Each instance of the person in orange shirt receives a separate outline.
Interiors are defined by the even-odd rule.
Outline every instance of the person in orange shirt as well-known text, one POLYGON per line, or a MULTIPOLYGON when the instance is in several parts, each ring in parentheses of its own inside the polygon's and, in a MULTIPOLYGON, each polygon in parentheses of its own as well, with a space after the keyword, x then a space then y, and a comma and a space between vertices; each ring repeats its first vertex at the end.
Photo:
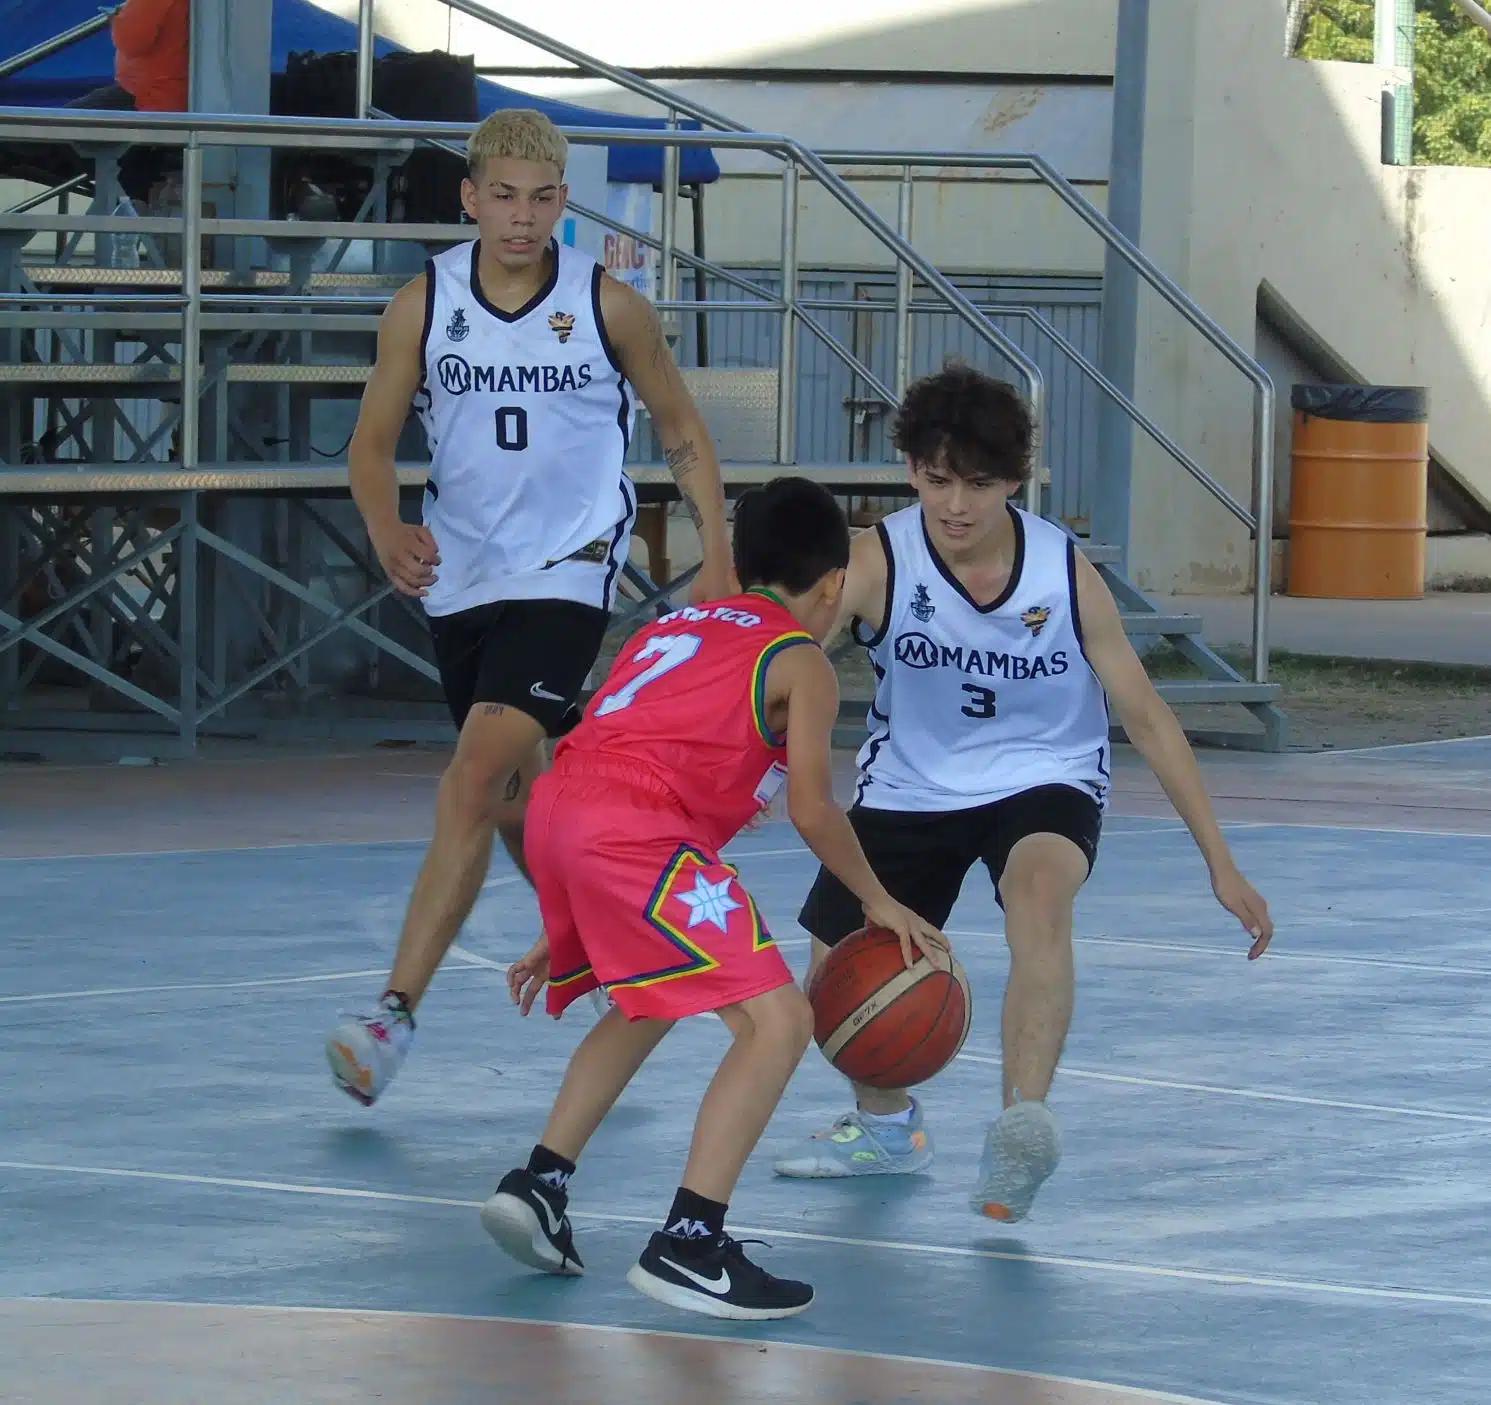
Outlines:
POLYGON ((111 20, 111 33, 116 51, 115 84, 89 92, 68 106, 95 109, 183 112, 188 108, 190 57, 190 0, 125 0, 111 20))

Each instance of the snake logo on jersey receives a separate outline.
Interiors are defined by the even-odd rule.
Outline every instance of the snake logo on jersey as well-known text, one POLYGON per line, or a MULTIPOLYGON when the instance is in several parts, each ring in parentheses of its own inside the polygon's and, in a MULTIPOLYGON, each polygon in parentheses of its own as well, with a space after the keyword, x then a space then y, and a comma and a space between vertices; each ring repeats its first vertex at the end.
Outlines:
POLYGON ((479 243, 458 245, 428 262, 423 382, 415 402, 430 446, 431 463, 423 517, 440 547, 441 565, 424 605, 431 615, 443 615, 500 600, 563 599, 609 609, 636 515, 635 496, 623 468, 633 418, 630 392, 605 331, 600 305, 601 265, 573 248, 551 245, 553 274, 526 306, 510 314, 488 302, 478 276, 479 243))
POLYGON ((878 527, 888 566, 885 616, 878 634, 868 639, 857 621, 856 636, 869 651, 877 679, 868 740, 859 756, 858 803, 870 808, 941 812, 984 805, 1039 785, 1070 783, 1104 803, 1109 783, 1108 712, 1103 689, 1083 654, 1075 591, 1074 547, 1060 527, 1011 506, 1018 544, 1011 579, 1001 599, 979 607, 938 556, 926 533, 919 504, 890 515, 878 527))

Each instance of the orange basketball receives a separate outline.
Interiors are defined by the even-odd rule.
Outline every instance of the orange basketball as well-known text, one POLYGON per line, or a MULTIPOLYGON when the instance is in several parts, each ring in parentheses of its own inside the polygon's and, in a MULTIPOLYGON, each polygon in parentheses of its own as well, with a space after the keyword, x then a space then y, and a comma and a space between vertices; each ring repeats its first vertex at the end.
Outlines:
POLYGON ((971 993, 961 964, 949 953, 933 961, 917 952, 913 966, 906 967, 897 935, 884 928, 866 927, 850 935, 832 949, 806 989, 815 1017, 815 1039, 827 1059, 851 1080, 871 1087, 902 1088, 918 1085, 942 1070, 960 1050, 971 1024, 971 993))

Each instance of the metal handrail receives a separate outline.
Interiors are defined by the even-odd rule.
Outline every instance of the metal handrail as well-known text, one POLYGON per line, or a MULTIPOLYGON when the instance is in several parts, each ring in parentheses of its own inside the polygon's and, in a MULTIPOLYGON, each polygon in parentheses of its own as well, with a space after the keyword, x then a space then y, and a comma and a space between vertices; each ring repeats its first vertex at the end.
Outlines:
MULTIPOLYGON (((984 157, 961 153, 909 153, 819 152, 819 159, 838 164, 887 164, 902 168, 930 164, 1031 170, 1250 380, 1254 387, 1252 518, 1256 572, 1253 632, 1253 668, 1256 682, 1267 681, 1267 620, 1271 570, 1273 470, 1272 461, 1273 384, 1265 371, 1133 244, 1039 156, 984 157)), ((672 115, 680 111, 721 132, 744 132, 743 124, 485 8, 471 0, 446 0, 447 6, 575 66, 579 70, 652 100, 672 115)), ((905 269, 917 267, 910 259, 898 258, 897 389, 903 389, 908 357, 905 269)), ((359 21, 359 54, 371 53, 374 0, 363 0, 359 21)), ((1036 393, 1039 372, 1012 356, 1032 388, 1038 425, 1043 421, 1043 393, 1036 393)), ((668 296, 673 251, 666 226, 663 248, 663 292, 668 296)), ((1039 509, 1039 474, 1034 474, 1026 505, 1039 509)), ((669 219, 676 184, 664 182, 665 221, 669 219)), ((1466 13, 1486 14, 1477 4, 1455 0, 1466 13)), ((1212 491, 1211 480, 1185 465, 1198 482, 1212 491)), ((904 180, 902 220, 910 216, 904 180)), ((785 322, 790 329, 794 317, 790 311, 785 322)))
POLYGON ((667 110, 688 116, 719 132, 747 133, 750 129, 746 125, 681 95, 654 84, 629 71, 614 66, 485 8, 471 0, 443 0, 448 8, 460 12, 575 66, 589 75, 603 79, 640 96, 645 97, 667 110))
MULTIPOLYGON (((1255 388, 1255 509, 1249 523, 1258 546, 1254 625, 1255 681, 1267 681, 1266 612, 1270 535, 1257 524, 1271 522, 1272 385, 1266 374, 1134 246, 1108 224, 1069 184, 1038 157, 951 153, 836 152, 821 157, 785 136, 734 131, 707 133, 674 129, 586 128, 565 133, 580 144, 695 145, 762 151, 786 160, 788 174, 799 169, 811 175, 891 252, 898 264, 917 273, 975 333, 1018 367, 1025 378, 1037 424, 1045 428, 1044 380, 1038 366, 911 245, 905 235, 890 228, 828 164, 899 165, 903 171, 920 164, 1029 170, 1057 193, 1253 381, 1255 388)), ((189 154, 210 145, 272 145, 279 141, 324 141, 342 146, 407 149, 422 141, 464 143, 470 132, 464 124, 445 123, 199 114, 108 114, 67 110, 0 109, 0 125, 21 127, 21 135, 53 136, 79 128, 115 140, 187 145, 189 154)), ((198 239, 205 230, 199 199, 194 199, 188 158, 182 216, 165 222, 184 232, 187 255, 184 283, 201 274, 198 239)), ((801 322, 863 376, 866 369, 796 304, 795 264, 791 288, 783 279, 784 351, 792 342, 790 334, 801 322)), ((287 230, 283 221, 231 221, 235 234, 300 233, 315 238, 309 228, 287 230)), ((786 431, 795 408, 793 378, 783 375, 778 446, 791 444, 786 431)), ((183 455, 195 467, 195 417, 190 415, 191 434, 182 433, 183 455)), ((111 217, 72 217, 69 224, 105 230, 111 217)), ((1179 460, 1209 492, 1218 487, 1192 463, 1179 460)), ((413 229, 390 225, 381 237, 416 238, 413 229)), ((1039 474, 1033 476, 1027 504, 1038 510, 1039 474)), ((187 309, 183 321, 200 325, 200 305, 187 309)), ((187 380, 193 380, 194 358, 184 356, 187 380)), ((354 224, 346 229, 365 238, 374 232, 354 224)), ((0 222, 20 226, 22 216, 0 222)), ((790 245, 784 224, 784 255, 790 245)))
POLYGON ((31 48, 0 62, 0 79, 6 78, 71 47, 109 26, 119 5, 100 12, 96 16, 52 37, 31 48))
MULTIPOLYGON (((1251 529, 1255 524, 1251 513, 1174 440, 1075 347, 1035 310, 1019 304, 976 304, 984 314, 1017 318, 1032 324, 1139 427, 1143 430, 1243 525, 1251 529)), ((873 299, 804 299, 799 305, 816 311, 870 312, 900 316, 901 309, 893 302, 873 299)), ((940 303, 907 303, 907 313, 946 315, 946 310, 940 303)), ((867 382, 889 406, 900 400, 875 378, 866 375, 867 382)))
MULTIPOLYGON (((1242 518, 1253 534, 1255 581, 1252 644, 1254 682, 1267 682, 1268 656, 1267 634, 1272 561, 1274 386, 1265 369, 1042 157, 1035 154, 848 150, 817 153, 824 162, 839 166, 928 167, 947 169, 1026 170, 1035 176, 1139 274, 1150 286, 1246 377, 1253 387, 1252 511, 1242 518)), ((1191 463, 1181 462, 1201 486, 1213 492, 1209 476, 1199 476, 1191 463)))
MULTIPOLYGON (((465 142, 471 130, 467 124, 218 114, 102 113, 71 110, 0 108, 0 129, 14 124, 23 138, 46 137, 81 129, 122 142, 186 145, 190 170, 190 154, 207 146, 258 145, 325 140, 343 148, 393 146, 402 150, 429 139, 465 142)), ((954 313, 1021 372, 1036 425, 1044 431, 1046 404, 1044 377, 1037 364, 1012 340, 986 318, 942 273, 894 230, 818 156, 784 135, 740 132, 693 132, 676 129, 586 128, 565 130, 568 139, 584 144, 691 145, 762 151, 784 160, 784 190, 800 170, 810 174, 897 258, 905 263, 949 303, 954 313)), ((201 214, 201 192, 184 170, 182 216, 170 224, 182 230, 186 252, 184 276, 201 275, 199 238, 207 226, 201 214)), ((217 233, 316 237, 320 230, 281 221, 211 221, 217 233)), ((795 379, 785 374, 780 380, 779 446, 787 442, 786 428, 795 413, 795 379)), ((791 304, 783 311, 783 352, 789 355, 800 315, 791 304)), ((72 227, 108 230, 108 217, 70 217, 72 227)), ((790 304, 796 300, 796 269, 784 270, 782 297, 790 304)), ((1026 505, 1039 511, 1040 474, 1032 475, 1026 505)), ((389 238, 415 238, 413 231, 392 226, 383 235, 389 238)), ((0 222, 17 228, 26 217, 12 216, 0 222)), ((796 245, 784 229, 784 252, 796 245)))
POLYGON ((80 173, 67 180, 27 198, 2 212, 8 214, 25 214, 86 184, 90 178, 87 173, 80 173))

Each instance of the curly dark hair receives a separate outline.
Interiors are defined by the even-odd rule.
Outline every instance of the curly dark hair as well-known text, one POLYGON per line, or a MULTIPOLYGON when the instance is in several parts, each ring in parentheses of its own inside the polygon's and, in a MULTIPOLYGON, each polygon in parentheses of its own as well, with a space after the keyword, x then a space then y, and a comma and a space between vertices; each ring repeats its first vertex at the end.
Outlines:
POLYGON ((910 385, 892 425, 892 443, 915 464, 935 466, 965 479, 986 478, 1004 482, 1026 482, 1031 476, 1035 430, 1028 404, 1012 386, 956 361, 910 385))

